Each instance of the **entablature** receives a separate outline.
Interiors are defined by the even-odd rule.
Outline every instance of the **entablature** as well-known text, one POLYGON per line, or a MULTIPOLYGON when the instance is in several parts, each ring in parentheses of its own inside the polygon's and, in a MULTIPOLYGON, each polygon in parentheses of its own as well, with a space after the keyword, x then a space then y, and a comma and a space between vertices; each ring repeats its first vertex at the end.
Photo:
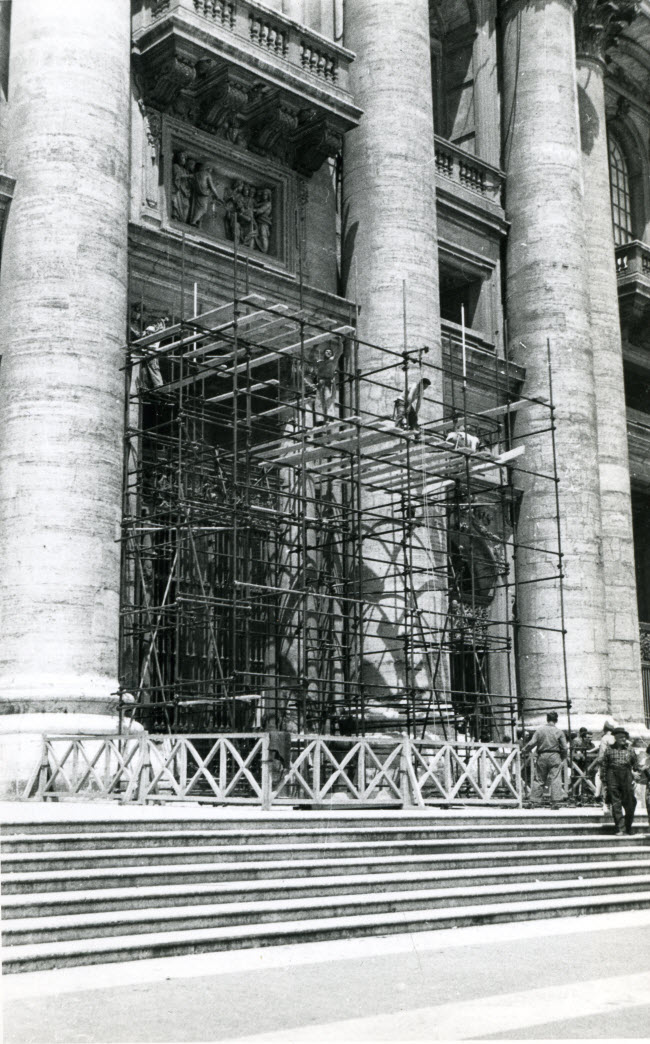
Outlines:
POLYGON ((253 0, 222 2, 218 0, 157 0, 136 17, 133 39, 137 75, 144 105, 185 120, 197 128, 245 145, 253 152, 279 160, 308 177, 326 160, 341 150, 344 132, 358 124, 362 112, 354 105, 348 89, 348 68, 354 57, 353 53, 253 0))

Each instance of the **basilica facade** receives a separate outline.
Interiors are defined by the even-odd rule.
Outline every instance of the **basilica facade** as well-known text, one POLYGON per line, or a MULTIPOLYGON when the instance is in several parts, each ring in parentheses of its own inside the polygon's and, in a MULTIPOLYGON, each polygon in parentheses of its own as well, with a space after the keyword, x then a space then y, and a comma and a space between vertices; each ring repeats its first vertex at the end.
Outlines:
POLYGON ((554 707, 567 727, 599 730, 609 717, 644 735, 650 717, 650 4, 580 0, 99 0, 93 3, 4 2, 0 62, 1 369, 0 374, 0 724, 7 787, 25 777, 43 732, 93 734, 123 725, 157 731, 409 732, 480 741, 508 736, 554 707))

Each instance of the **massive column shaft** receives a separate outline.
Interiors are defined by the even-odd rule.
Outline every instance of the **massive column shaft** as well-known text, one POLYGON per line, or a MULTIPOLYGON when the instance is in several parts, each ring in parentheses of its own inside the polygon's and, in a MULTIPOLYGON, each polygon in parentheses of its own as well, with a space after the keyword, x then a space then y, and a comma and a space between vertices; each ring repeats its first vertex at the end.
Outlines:
MULTIPOLYGON (((404 343, 403 283, 406 287, 408 347, 431 346, 426 361, 440 365, 440 349, 434 135, 430 66, 429 10, 427 0, 349 0, 345 7, 345 44, 358 55, 351 69, 354 100, 364 111, 360 126, 347 134, 344 155, 343 209, 344 267, 347 273, 346 293, 360 305, 359 335, 362 340, 401 352, 404 343)), ((366 677, 377 681, 376 695, 382 695, 382 684, 404 683, 406 667, 401 658, 404 604, 400 589, 399 537, 389 519, 382 525, 382 501, 367 494, 364 506, 385 540, 365 540, 367 598, 375 604, 373 621, 368 627, 366 677)), ((398 360, 361 344, 358 365, 365 374, 392 361, 398 365, 362 385, 361 409, 367 416, 391 417, 396 397, 404 396, 404 374, 398 360)), ((430 400, 442 400, 439 371, 428 370, 430 400)), ((423 546, 417 560, 430 553, 427 527, 421 526, 415 541, 423 546)), ((417 365, 413 365, 411 380, 417 379, 417 365)), ((420 415, 431 416, 431 404, 420 415)))
MULTIPOLYGON (((507 310, 510 346, 516 360, 527 368, 526 394, 548 397, 547 338, 551 346, 562 544, 564 555, 564 598, 569 692, 576 714, 604 714, 608 708, 607 643, 605 629, 605 599, 600 538, 600 492, 596 435, 596 411, 584 269, 584 233, 572 1, 563 0, 506 0, 503 6, 504 161, 507 173, 506 211, 511 224, 507 263, 507 310)), ((562 649, 557 633, 528 627, 561 627, 558 583, 541 579, 557 571, 554 559, 535 548, 556 548, 556 515, 553 482, 531 474, 522 476, 525 492, 519 519, 518 603, 521 696, 537 702, 563 699, 564 689, 562 649)), ((538 473, 553 474, 552 436, 547 432, 529 436, 523 466, 538 473)), ((518 432, 543 427, 544 410, 533 408, 519 415, 518 432)))
MULTIPOLYGON (((0 395, 0 603, 3 624, 0 651, 0 712, 107 711, 117 680, 119 608, 119 539, 124 382, 120 349, 126 327, 130 24, 129 0, 64 1, 20 0, 13 5, 6 166, 17 183, 4 243, 0 313, 3 359, 0 395)), ((60 724, 73 727, 70 713, 60 724)))
POLYGON ((624 720, 643 720, 641 674, 625 404, 621 340, 610 198, 608 153, 604 90, 604 55, 591 48, 587 51, 588 34, 581 35, 578 21, 578 73, 584 186, 585 242, 585 267, 590 300, 591 332, 597 413, 603 559, 607 602, 607 628, 612 714, 624 720))

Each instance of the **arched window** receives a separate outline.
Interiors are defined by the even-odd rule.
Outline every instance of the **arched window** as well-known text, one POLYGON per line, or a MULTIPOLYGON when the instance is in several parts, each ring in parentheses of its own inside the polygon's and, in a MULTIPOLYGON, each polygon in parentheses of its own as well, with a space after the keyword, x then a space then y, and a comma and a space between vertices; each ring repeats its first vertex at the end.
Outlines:
POLYGON ((458 145, 469 152, 474 152, 476 135, 474 97, 473 51, 476 34, 476 18, 472 7, 468 0, 448 0, 444 5, 434 1, 430 5, 431 52, 434 119, 436 133, 458 145))
POLYGON ((613 226, 615 246, 621 246, 633 240, 632 212, 630 182, 627 161, 621 148, 614 138, 610 136, 609 143, 609 160, 613 226))

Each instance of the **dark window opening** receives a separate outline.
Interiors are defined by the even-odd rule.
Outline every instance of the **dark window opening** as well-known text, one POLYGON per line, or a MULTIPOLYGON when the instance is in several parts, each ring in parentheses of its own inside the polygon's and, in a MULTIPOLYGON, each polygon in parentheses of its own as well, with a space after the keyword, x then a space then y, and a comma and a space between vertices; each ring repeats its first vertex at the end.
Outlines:
POLYGON ((465 327, 473 329, 480 329, 481 323, 479 308, 482 284, 482 279, 469 279, 466 274, 449 269, 445 270, 440 268, 440 309, 441 319, 460 325, 464 322, 465 327))

